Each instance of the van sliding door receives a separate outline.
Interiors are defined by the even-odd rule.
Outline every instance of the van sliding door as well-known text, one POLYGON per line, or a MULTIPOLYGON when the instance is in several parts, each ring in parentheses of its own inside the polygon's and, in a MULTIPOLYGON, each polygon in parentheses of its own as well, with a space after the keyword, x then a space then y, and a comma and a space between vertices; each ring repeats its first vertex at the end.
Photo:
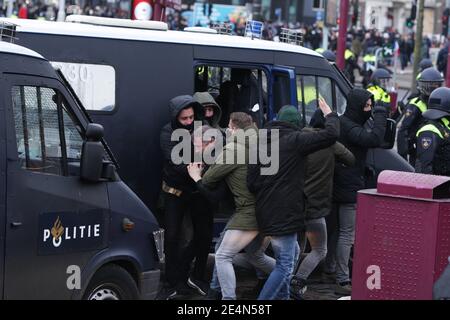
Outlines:
POLYGON ((271 107, 269 110, 268 119, 271 120, 275 119, 279 111, 283 106, 288 105, 292 105, 298 108, 296 88, 296 84, 295 73, 293 69, 286 68, 282 67, 273 67, 271 71, 271 79, 270 102, 271 107))

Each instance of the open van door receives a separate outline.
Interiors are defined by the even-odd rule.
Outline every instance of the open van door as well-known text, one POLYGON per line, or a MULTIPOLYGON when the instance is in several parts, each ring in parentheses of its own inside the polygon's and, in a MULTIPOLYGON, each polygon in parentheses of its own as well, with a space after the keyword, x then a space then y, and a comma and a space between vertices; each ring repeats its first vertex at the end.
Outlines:
POLYGON ((68 288, 68 278, 74 270, 83 270, 84 264, 101 250, 107 247, 108 229, 109 201, 105 182, 87 183, 80 180, 80 165, 84 131, 80 115, 70 106, 75 104, 66 90, 59 81, 47 78, 9 74, 5 92, 7 135, 7 190, 5 263, 4 299, 68 299, 72 296, 74 288, 68 288))
POLYGON ((270 105, 273 107, 269 109, 268 120, 273 120, 281 108, 286 105, 292 105, 298 108, 297 94, 296 89, 296 84, 295 71, 289 68, 281 67, 276 66, 271 69, 271 84, 269 92, 270 105))
MULTIPOLYGON (((0 298, 4 297, 3 296, 4 280, 4 271, 5 243, 4 244, 5 238, 6 205, 6 164, 7 160, 6 153, 6 140, 4 135, 6 131, 5 129, 6 123, 5 108, 0 108, 0 138, 1 136, 0 143, 0 195, 0 298)), ((0 93, 0 97, 4 97, 4 93, 5 87, 3 78, 1 82, 0 93)), ((5 100, 2 101, 4 104, 5 100)))

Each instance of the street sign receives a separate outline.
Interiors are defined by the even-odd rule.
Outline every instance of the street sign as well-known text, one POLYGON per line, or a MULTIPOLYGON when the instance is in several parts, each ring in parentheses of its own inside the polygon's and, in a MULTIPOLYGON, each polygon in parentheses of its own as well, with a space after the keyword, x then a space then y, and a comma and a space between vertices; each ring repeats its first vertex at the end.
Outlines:
POLYGON ((316 21, 323 21, 324 12, 321 10, 320 11, 316 11, 316 21))

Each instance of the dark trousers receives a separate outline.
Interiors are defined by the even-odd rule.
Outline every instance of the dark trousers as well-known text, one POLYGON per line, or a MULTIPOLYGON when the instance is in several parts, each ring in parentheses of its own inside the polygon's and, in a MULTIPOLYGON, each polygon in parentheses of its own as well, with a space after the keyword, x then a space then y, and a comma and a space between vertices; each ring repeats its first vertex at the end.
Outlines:
POLYGON ((183 194, 180 198, 165 192, 165 208, 164 212, 165 230, 165 255, 166 259, 165 272, 166 280, 170 286, 175 286, 180 283, 186 282, 189 273, 191 262, 195 257, 195 264, 193 274, 195 278, 202 279, 205 273, 207 260, 213 236, 213 213, 208 202, 198 194, 187 195, 183 194), (190 212, 193 230, 193 238, 186 247, 182 248, 183 244, 182 233, 183 219, 188 212, 190 212))

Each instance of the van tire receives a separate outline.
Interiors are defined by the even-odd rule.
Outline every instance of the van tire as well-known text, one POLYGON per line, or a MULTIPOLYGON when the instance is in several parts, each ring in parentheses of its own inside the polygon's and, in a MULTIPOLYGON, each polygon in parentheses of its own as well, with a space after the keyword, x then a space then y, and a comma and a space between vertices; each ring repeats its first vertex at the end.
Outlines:
POLYGON ((129 273, 123 268, 117 265, 111 264, 98 270, 91 280, 87 288, 83 297, 83 300, 134 300, 139 299, 139 291, 135 281, 129 273))

